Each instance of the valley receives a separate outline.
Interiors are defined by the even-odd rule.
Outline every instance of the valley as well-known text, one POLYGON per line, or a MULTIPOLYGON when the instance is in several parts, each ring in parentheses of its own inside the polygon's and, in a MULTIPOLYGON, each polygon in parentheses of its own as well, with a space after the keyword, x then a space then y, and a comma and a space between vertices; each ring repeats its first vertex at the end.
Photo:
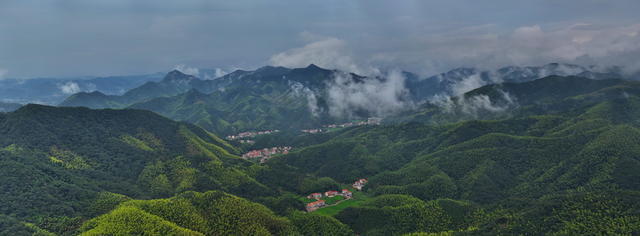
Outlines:
POLYGON ((372 0, 274 1, 252 0, 93 0, 0 0, 0 236, 443 236, 492 236, 496 235, 543 236, 640 236, 640 21, 639 0, 512 0, 476 1, 372 0))
MULTIPOLYGON (((317 128, 297 129, 293 127, 264 125, 254 132, 245 132, 221 138, 201 125, 174 121, 152 112, 139 109, 98 109, 28 105, 0 115, 3 179, 14 184, 3 184, 1 223, 10 229, 66 235, 135 234, 145 232, 206 235, 228 232, 295 234, 313 228, 314 232, 379 235, 419 232, 455 232, 459 234, 499 234, 585 232, 597 227, 631 233, 637 231, 640 220, 634 212, 638 210, 639 164, 636 151, 639 138, 640 86, 639 82, 613 79, 596 80, 580 77, 550 76, 528 82, 487 85, 452 98, 447 105, 433 103, 390 115, 385 120, 371 117, 336 123, 318 123, 317 128), (490 99, 490 106, 476 107, 473 114, 466 107, 479 97, 490 99), (38 204, 20 206, 28 196, 42 196, 28 201, 38 204), (237 216, 256 223, 240 225, 237 216), (133 225, 128 218, 144 223, 133 225)), ((187 96, 210 96, 189 90, 187 96)), ((295 122, 286 117, 279 124, 295 122)), ((200 99, 181 101, 199 104, 200 99)))

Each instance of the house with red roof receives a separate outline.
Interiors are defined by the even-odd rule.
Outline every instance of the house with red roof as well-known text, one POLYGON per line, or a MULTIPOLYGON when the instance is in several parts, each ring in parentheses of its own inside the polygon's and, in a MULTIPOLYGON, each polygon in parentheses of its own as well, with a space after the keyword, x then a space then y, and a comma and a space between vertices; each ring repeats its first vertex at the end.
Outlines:
POLYGON ((318 199, 322 198, 322 193, 312 193, 306 197, 309 199, 318 199))
POLYGON ((337 196, 339 192, 337 191, 332 191, 334 190, 325 192, 325 196, 328 197, 332 197, 337 196))
POLYGON ((311 212, 316 210, 326 205, 324 200, 317 200, 319 201, 312 202, 307 204, 306 207, 307 212, 311 212))
POLYGON ((352 196, 352 192, 347 189, 342 189, 341 194, 343 196, 346 198, 351 198, 352 196))

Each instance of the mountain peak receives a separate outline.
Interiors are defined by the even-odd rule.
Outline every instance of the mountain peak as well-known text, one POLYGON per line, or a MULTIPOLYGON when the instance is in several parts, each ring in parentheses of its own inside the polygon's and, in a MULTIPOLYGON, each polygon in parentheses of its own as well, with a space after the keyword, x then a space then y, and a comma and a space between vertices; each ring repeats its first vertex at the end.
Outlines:
POLYGON ((324 70, 323 68, 316 66, 318 65, 313 64, 309 64, 306 68, 306 69, 317 70, 324 70))
POLYGON ((185 74, 180 71, 176 69, 175 69, 171 71, 166 75, 169 76, 174 76, 185 75, 186 77, 186 74, 185 74))
POLYGON ((324 73, 331 72, 331 70, 328 70, 320 67, 314 64, 311 64, 306 67, 302 68, 297 68, 292 70, 292 72, 297 73, 324 73))
POLYGON ((88 95, 97 96, 107 96, 107 95, 99 91, 95 90, 96 91, 88 92, 84 92, 88 95))
POLYGON ((195 76, 186 74, 178 70, 172 70, 164 77, 163 81, 173 81, 190 80, 197 79, 195 76))

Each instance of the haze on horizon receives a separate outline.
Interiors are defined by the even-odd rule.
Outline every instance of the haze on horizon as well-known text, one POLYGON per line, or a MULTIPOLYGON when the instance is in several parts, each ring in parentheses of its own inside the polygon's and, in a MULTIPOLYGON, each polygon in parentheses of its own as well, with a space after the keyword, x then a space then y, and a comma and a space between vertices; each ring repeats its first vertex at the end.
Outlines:
POLYGON ((0 2, 0 78, 59 77, 66 76, 139 74, 166 71, 179 65, 200 68, 254 68, 266 65, 299 67, 311 64, 366 74, 381 68, 398 68, 424 74, 436 73, 460 66, 491 68, 508 65, 538 65, 551 62, 564 62, 584 65, 623 66, 630 70, 637 70, 640 66, 640 2, 636 0, 609 1, 605 0, 498 0, 487 2, 467 0, 430 1, 410 0, 387 1, 377 0, 350 0, 305 1, 295 0, 270 1, 246 0, 222 1, 188 0, 178 1, 156 0, 127 1, 123 0, 84 1, 80 0, 57 1, 51 0, 6 0, 0 2))

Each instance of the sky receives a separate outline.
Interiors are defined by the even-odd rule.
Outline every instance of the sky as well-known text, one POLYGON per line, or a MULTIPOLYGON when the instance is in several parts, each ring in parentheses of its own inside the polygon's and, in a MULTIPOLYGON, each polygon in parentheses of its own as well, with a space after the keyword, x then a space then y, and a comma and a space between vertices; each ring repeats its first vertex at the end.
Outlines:
POLYGON ((635 0, 329 0, 318 1, 304 0, 179 0, 0 0, 0 78, 95 76, 139 74, 168 71, 178 66, 193 68, 252 69, 267 65, 301 67, 312 63, 325 67, 366 74, 389 69, 400 69, 428 75, 459 67, 495 68, 508 65, 540 65, 552 62, 566 62, 584 65, 623 66, 629 70, 637 70, 640 66, 640 2, 635 0))

